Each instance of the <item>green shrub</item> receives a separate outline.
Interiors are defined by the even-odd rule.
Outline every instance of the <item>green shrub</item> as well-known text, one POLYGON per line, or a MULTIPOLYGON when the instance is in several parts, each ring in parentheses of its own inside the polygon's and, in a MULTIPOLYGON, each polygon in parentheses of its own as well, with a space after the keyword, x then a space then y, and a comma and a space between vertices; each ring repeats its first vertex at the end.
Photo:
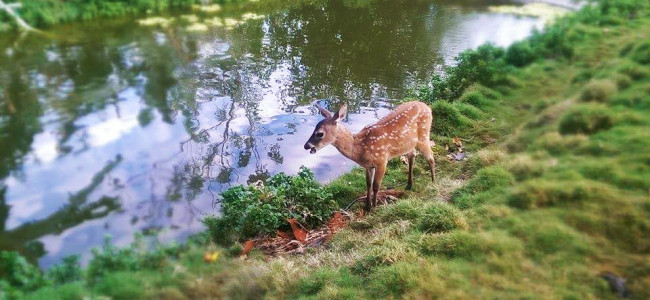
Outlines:
POLYGON ((42 288, 26 296, 24 299, 31 300, 50 300, 54 299, 61 300, 74 300, 93 299, 89 295, 89 293, 83 283, 79 282, 70 283, 59 286, 42 288))
POLYGON ((605 79, 598 80, 594 80, 588 83, 584 88, 581 93, 580 97, 582 101, 589 101, 606 102, 610 100, 617 92, 617 84, 611 80, 605 79))
POLYGON ((113 273, 109 273, 100 281, 96 284, 94 288, 99 294, 104 295, 116 300, 128 300, 144 298, 146 285, 144 283, 141 276, 136 273, 130 272, 115 272, 113 273))
POLYGON ((559 125, 559 132, 562 134, 575 134, 579 133, 588 134, 592 134, 601 131, 610 129, 614 124, 614 117, 611 109, 604 105, 600 104, 591 103, 589 104, 583 104, 575 105, 566 112, 561 119, 559 125))
POLYGON ((445 76, 435 75, 432 79, 430 87, 422 87, 416 94, 417 98, 421 99, 430 103, 440 100, 446 100, 451 101, 459 98, 467 88, 476 83, 486 86, 495 87, 508 85, 509 81, 507 77, 510 68, 504 61, 505 52, 503 49, 487 44, 477 48, 476 50, 466 50, 456 57, 456 66, 445 68, 445 76))
POLYGON ((294 218, 304 226, 314 227, 324 223, 338 207, 329 190, 324 188, 316 181, 312 172, 306 168, 302 167, 297 176, 290 176, 280 173, 269 178, 263 186, 235 186, 222 193, 222 216, 218 218, 211 217, 204 219, 204 223, 210 232, 214 242, 227 245, 237 239, 249 238, 262 234, 272 233, 279 229, 288 228, 287 219, 294 218))
POLYGON ((63 258, 61 263, 52 267, 47 271, 46 276, 49 280, 56 284, 61 284, 76 281, 81 279, 81 268, 79 262, 79 255, 74 255, 63 258))
POLYGON ((0 251, 0 278, 11 286, 19 290, 26 291, 30 291, 38 288, 46 284, 46 282, 38 267, 31 264, 25 258, 15 251, 0 251))
POLYGON ((424 232, 443 232, 455 229, 466 229, 468 225, 464 215, 456 208, 445 202, 435 201, 425 208, 423 213, 418 222, 418 228, 424 232))
POLYGON ((527 65, 538 59, 539 55, 535 52, 531 45, 529 41, 521 41, 511 45, 506 51, 506 62, 517 67, 522 67, 527 65))
POLYGON ((114 246, 111 242, 111 238, 107 236, 104 241, 103 246, 99 249, 95 248, 91 250, 93 257, 90 261, 87 268, 87 275, 90 281, 94 281, 113 271, 132 271, 140 269, 140 261, 136 252, 132 247, 120 248, 114 246))
POLYGON ((574 54, 574 47, 567 33, 568 29, 574 25, 567 20, 559 20, 546 28, 542 32, 535 30, 531 36, 525 41, 519 43, 506 53, 506 61, 511 64, 517 66, 524 66, 534 61, 539 58, 557 59, 562 58, 572 58, 574 54))
POLYGON ((434 118, 432 128, 433 133, 436 134, 451 137, 455 136, 460 132, 470 127, 472 123, 468 118, 462 115, 454 104, 444 101, 436 101, 432 107, 434 118))
MULTIPOLYGON (((79 20, 87 20, 102 17, 111 17, 140 14, 148 12, 160 12, 171 8, 188 7, 198 1, 192 0, 145 0, 131 1, 109 0, 22 0, 23 7, 20 10, 21 17, 33 26, 44 27, 56 24, 61 23, 79 20)), ((0 16, 0 23, 3 21, 8 22, 1 13, 0 16)))
POLYGON ((558 181, 538 179, 533 179, 525 182, 516 187, 509 199, 509 204, 514 207, 529 209, 533 208, 553 206, 564 203, 577 203, 585 201, 597 201, 603 199, 611 194, 608 189, 601 184, 585 181, 558 181))

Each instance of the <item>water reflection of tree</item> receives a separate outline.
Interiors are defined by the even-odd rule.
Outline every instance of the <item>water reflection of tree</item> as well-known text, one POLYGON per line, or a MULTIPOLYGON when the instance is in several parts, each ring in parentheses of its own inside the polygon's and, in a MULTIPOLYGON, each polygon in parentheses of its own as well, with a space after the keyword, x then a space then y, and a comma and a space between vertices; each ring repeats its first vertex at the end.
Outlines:
MULTIPOLYGON (((278 68, 285 64, 292 77, 283 90, 283 95, 306 99, 334 96, 350 99, 369 98, 374 93, 383 93, 385 88, 400 88, 411 83, 415 76, 427 76, 439 60, 431 54, 431 47, 437 37, 427 25, 430 3, 421 1, 318 1, 313 5, 300 5, 281 13, 272 13, 266 23, 265 43, 250 43, 243 37, 234 39, 235 48, 257 55, 259 59, 270 63, 272 68, 278 68)), ((249 37, 251 29, 245 29, 244 34, 249 37)))
MULTIPOLYGON (((30 150, 34 135, 41 131, 41 126, 39 117, 42 112, 42 108, 36 96, 30 89, 27 80, 28 76, 21 67, 11 64, 13 69, 6 70, 0 69, 0 179, 5 178, 11 172, 18 169, 22 164, 24 158, 30 150)), ((8 61, 0 59, 0 64, 8 61)))
MULTIPOLYGON (((121 162, 121 157, 117 156, 114 160, 109 162, 96 174, 93 177, 90 184, 77 192, 69 196, 67 204, 57 211, 44 219, 23 224, 6 232, 4 226, 10 207, 5 204, 4 197, 5 189, 0 189, 0 220, 2 223, 2 227, 0 231, 0 250, 18 250, 24 252, 31 259, 36 259, 35 255, 43 255, 42 251, 29 251, 35 247, 34 241, 43 236, 50 234, 58 234, 69 228, 73 227, 88 220, 101 218, 118 209, 121 206, 117 198, 105 196, 94 202, 89 202, 89 195, 103 182, 105 177, 121 162)), ((43 245, 36 247, 41 249, 43 245)))

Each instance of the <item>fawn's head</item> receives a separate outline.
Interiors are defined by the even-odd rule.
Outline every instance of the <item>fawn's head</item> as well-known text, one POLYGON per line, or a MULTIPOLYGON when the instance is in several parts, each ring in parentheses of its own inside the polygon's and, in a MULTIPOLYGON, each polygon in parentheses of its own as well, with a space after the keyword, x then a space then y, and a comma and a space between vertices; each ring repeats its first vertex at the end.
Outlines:
POLYGON ((347 105, 345 104, 334 114, 316 103, 314 104, 325 118, 317 124, 311 136, 304 146, 305 150, 309 150, 312 155, 318 150, 326 146, 335 142, 337 138, 337 128, 340 122, 345 116, 347 112, 347 105))

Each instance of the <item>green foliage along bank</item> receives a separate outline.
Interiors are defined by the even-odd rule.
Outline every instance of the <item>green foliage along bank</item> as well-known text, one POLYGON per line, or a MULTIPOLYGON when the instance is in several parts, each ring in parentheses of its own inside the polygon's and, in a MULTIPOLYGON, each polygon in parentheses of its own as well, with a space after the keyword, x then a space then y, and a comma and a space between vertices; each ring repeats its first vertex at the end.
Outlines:
MULTIPOLYGON (((457 69, 435 80, 448 87, 435 92, 432 85, 415 95, 432 104, 435 118, 433 137, 437 141, 438 181, 432 185, 426 175, 426 163, 420 159, 416 165, 414 191, 395 203, 381 206, 364 218, 355 220, 322 248, 310 249, 303 255, 274 258, 251 252, 247 260, 239 260, 236 247, 228 249, 210 242, 210 236, 204 233, 183 246, 146 254, 135 250, 100 250, 89 266, 79 274, 73 260, 67 261, 56 273, 34 283, 24 278, 38 278, 41 273, 14 254, 3 254, 14 262, 2 265, 1 297, 35 299, 79 299, 106 296, 116 299, 206 299, 223 298, 246 299, 273 298, 332 299, 401 298, 473 299, 477 297, 501 299, 618 299, 603 276, 610 273, 627 279, 626 288, 633 299, 650 299, 650 165, 650 66, 646 60, 647 34, 650 30, 650 5, 646 0, 601 1, 561 20, 516 46, 518 51, 487 46, 462 54, 457 69), (444 160, 444 144, 453 136, 463 137, 468 155, 465 161, 455 162, 444 160), (202 261, 206 251, 222 254, 213 264, 202 261)), ((295 187, 313 187, 312 200, 321 198, 347 202, 366 189, 362 170, 356 169, 322 188, 317 188, 306 175, 278 180, 285 184, 266 184, 264 188, 237 187, 230 196, 237 216, 232 225, 253 224, 251 233, 270 229, 250 221, 241 211, 273 208, 259 205, 261 199, 291 198, 286 191, 295 187)), ((406 183, 406 167, 395 160, 390 162, 384 185, 399 188, 406 183)))
POLYGON ((299 223, 308 227, 315 227, 324 224, 331 216, 334 210, 338 209, 338 205, 333 199, 332 193, 317 182, 312 171, 302 166, 296 176, 289 176, 284 173, 279 173, 256 185, 243 186, 243 185, 233 187, 222 193, 221 211, 222 217, 207 217, 204 222, 215 243, 227 246, 242 239, 251 238, 264 234, 273 234, 278 230, 285 230, 289 229, 288 219, 296 219, 299 223))
MULTIPOLYGON (((170 9, 188 8, 194 4, 199 4, 205 2, 196 0, 136 0, 132 1, 118 0, 22 0, 18 1, 4 1, 7 3, 20 2, 23 6, 16 11, 27 23, 34 27, 45 27, 57 24, 75 21, 89 20, 98 18, 137 15, 147 13, 157 13, 166 11, 170 9)), ((0 11, 0 31, 15 26, 14 22, 4 11, 0 11)), ((215 0, 210 2, 217 3, 238 2, 237 0, 215 0)))

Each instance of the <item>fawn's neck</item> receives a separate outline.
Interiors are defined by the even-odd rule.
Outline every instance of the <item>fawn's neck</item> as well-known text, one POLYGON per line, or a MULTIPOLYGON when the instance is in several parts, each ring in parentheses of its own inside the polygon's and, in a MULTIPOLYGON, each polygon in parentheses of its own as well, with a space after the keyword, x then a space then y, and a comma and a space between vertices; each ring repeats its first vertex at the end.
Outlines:
POLYGON ((333 144, 339 151, 341 154, 359 164, 361 160, 361 143, 360 139, 356 138, 346 127, 341 124, 337 127, 337 136, 336 140, 333 144))

